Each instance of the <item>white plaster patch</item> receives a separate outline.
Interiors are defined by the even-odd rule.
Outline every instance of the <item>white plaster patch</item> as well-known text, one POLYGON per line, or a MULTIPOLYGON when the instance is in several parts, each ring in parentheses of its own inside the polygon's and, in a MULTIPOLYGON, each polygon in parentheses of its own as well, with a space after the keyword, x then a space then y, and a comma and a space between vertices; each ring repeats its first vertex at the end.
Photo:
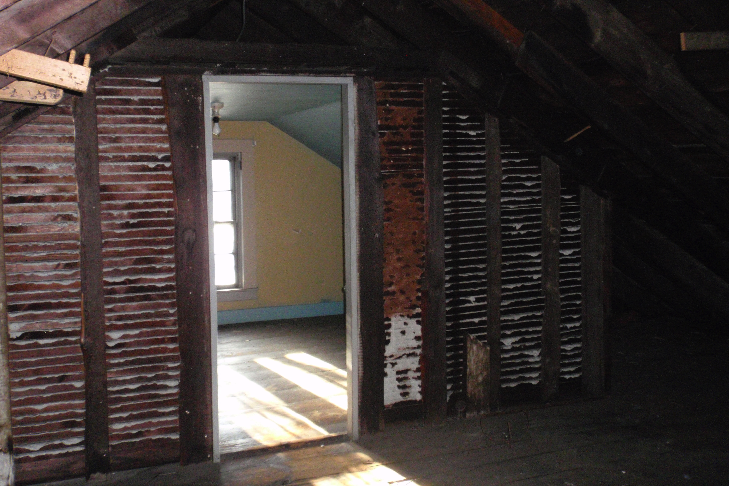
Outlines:
POLYGON ((6 452, 0 452, 0 484, 13 486, 14 482, 14 468, 13 459, 12 455, 6 452))
POLYGON ((408 316, 396 315, 387 320, 391 327, 386 332, 385 363, 384 394, 384 405, 386 406, 405 401, 421 399, 421 382, 420 367, 421 345, 421 326, 416 318, 408 316))

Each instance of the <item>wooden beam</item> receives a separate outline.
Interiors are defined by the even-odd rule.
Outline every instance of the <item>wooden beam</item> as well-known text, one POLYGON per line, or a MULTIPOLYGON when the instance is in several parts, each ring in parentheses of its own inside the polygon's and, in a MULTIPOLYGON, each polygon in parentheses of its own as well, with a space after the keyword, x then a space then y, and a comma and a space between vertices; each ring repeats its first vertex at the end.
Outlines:
POLYGON ((729 322, 729 308, 726 303, 729 302, 729 284, 709 270, 697 260, 659 232, 637 219, 631 216, 624 215, 621 219, 621 224, 615 228, 616 235, 630 246, 637 255, 658 270, 672 281, 677 283, 681 291, 692 297, 699 305, 704 307, 729 322))
POLYGON ((490 389, 489 393, 490 405, 490 411, 498 410, 500 406, 501 348, 501 278, 502 256, 501 223, 501 192, 502 172, 500 126, 498 118, 487 114, 485 118, 485 149, 486 187, 487 193, 485 223, 486 227, 488 259, 487 268, 487 323, 488 329, 486 338, 490 351, 490 389))
POLYGON ((372 78, 356 77, 354 81, 356 91, 355 162, 357 177, 359 257, 359 277, 361 368, 359 405, 360 427, 363 434, 378 431, 382 426, 384 402, 384 356, 385 350, 383 276, 384 254, 383 242, 384 226, 384 201, 380 159, 375 86, 372 78))
POLYGON ((571 64, 531 31, 525 38, 519 50, 517 65, 529 75, 565 99, 591 120, 593 125, 599 128, 636 157, 647 168, 681 194, 698 210, 703 212, 725 230, 729 230, 729 200, 725 190, 708 175, 672 145, 649 128, 638 118, 613 99, 584 73, 571 64))
POLYGON ((208 110, 202 106, 203 88, 200 76, 172 75, 164 77, 164 82, 176 204, 175 247, 177 298, 177 316, 181 362, 180 379, 180 407, 179 411, 181 462, 185 464, 212 460, 213 451, 212 380, 210 282, 205 139, 203 129, 208 110))
MULTIPOLYGON (((9 354, 9 328, 7 308, 7 281, 5 253, 4 225, 0 225, 0 484, 12 485, 14 480, 14 468, 11 412, 10 379, 9 354)), ((0 196, 0 221, 4 221, 3 216, 3 200, 0 196)), ((1 177, 0 179, 0 195, 3 194, 1 177)), ((0 156, 0 165, 3 163, 0 156)))
POLYGON ((107 473, 110 469, 109 440, 109 417, 107 385, 105 318, 99 165, 95 86, 92 80, 85 95, 74 100, 73 110, 76 138, 75 145, 76 175, 78 183, 78 198, 81 248, 80 252, 83 325, 81 345, 84 357, 86 406, 85 415, 85 442, 87 478, 96 473, 107 473))
POLYGON ((44 85, 28 81, 15 81, 0 89, 0 101, 8 101, 16 103, 26 103, 46 105, 55 105, 59 103, 63 96, 63 90, 59 88, 44 85))
POLYGON ((447 417, 446 345, 445 270, 444 197, 442 107, 442 97, 443 83, 439 78, 426 78, 424 85, 424 138, 425 142, 424 175, 425 248, 424 279, 422 287, 422 358, 421 370, 424 408, 426 421, 441 421, 447 417))
POLYGON ((605 324, 609 314, 609 300, 606 276, 610 264, 607 258, 609 252, 608 225, 609 203, 585 186, 581 186, 580 194, 581 240, 582 321, 582 387, 584 392, 590 396, 603 396, 606 390, 606 347, 605 324))
MULTIPOLYGON (((549 5, 552 13, 607 61, 614 68, 642 90, 647 95, 700 140, 729 162, 729 118, 711 103, 685 78, 673 57, 664 51, 626 17, 605 0, 549 0, 549 5)), ((706 35, 702 45, 698 33, 681 33, 682 46, 709 45, 713 42, 729 49, 729 32, 706 35)))
POLYGON ((46 57, 15 49, 0 56, 0 72, 7 75, 27 79, 49 85, 81 92, 85 92, 92 70, 87 66, 72 63, 46 57))
POLYGON ((561 351, 560 327, 561 319, 561 305, 559 279, 559 248, 561 227, 560 222, 560 199, 561 183, 559 167, 547 157, 542 157, 541 162, 542 186, 542 291, 545 301, 545 306, 542 323, 542 349, 541 353, 542 369, 541 387, 543 400, 548 401, 556 398, 558 391, 561 351))
POLYGON ((684 32, 680 33, 680 43, 682 51, 694 51, 717 50, 729 50, 729 32, 724 31, 718 32, 684 32))
POLYGON ((3 27, 3 34, 0 40, 0 55, 5 53, 17 47, 38 35, 50 29, 64 20, 96 2, 98 0, 62 0, 49 3, 47 0, 20 0, 0 12, 0 23, 3 27))
POLYGON ((423 74, 430 70, 430 62, 425 54, 384 49, 376 49, 353 46, 332 46, 253 44, 245 44, 230 42, 199 41, 190 39, 168 39, 146 38, 135 43, 112 56, 109 60, 112 64, 139 64, 144 63, 161 66, 168 65, 190 65, 202 71, 224 64, 228 70, 233 68, 254 70, 258 72, 284 70, 308 71, 337 70, 365 72, 380 70, 423 74))

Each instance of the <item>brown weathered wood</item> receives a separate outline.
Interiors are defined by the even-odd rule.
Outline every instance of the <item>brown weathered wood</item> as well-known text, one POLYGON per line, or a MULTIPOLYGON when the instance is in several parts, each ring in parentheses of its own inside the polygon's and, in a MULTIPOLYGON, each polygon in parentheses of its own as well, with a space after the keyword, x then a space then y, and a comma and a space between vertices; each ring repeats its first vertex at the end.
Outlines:
POLYGON ((681 51, 725 50, 729 50, 729 32, 724 31, 718 32, 682 32, 680 36, 681 51))
MULTIPOLYGON (((4 225, 0 225, 0 483, 12 485, 14 472, 12 449, 13 442, 12 437, 9 356, 9 333, 7 303, 7 284, 4 225)), ((4 221, 4 206, 2 198, 0 198, 0 221, 4 221)), ((2 181, 0 181, 0 194, 2 194, 2 181)), ((0 155, 0 164, 3 162, 0 155)))
POLYGON ((585 393, 591 396, 602 396, 606 390, 606 359, 605 322, 608 316, 605 261, 609 243, 607 239, 606 218, 608 211, 608 202, 584 186, 580 186, 581 247, 582 317, 583 334, 582 343, 582 386, 585 393))
MULTIPOLYGON (((626 17, 605 0, 550 0, 549 5, 553 14, 604 58, 617 70, 703 142, 729 162, 729 118, 711 103, 685 78, 675 60, 626 17)), ((723 39, 724 48, 729 48, 729 32, 714 36, 715 41, 723 39)), ((692 33, 682 33, 682 48, 687 38, 692 40, 692 33)))
POLYGON ((103 265, 97 124, 96 119, 96 98, 94 82, 92 80, 85 95, 75 100, 74 105, 76 178, 78 182, 78 201, 80 224, 80 253, 82 309, 82 346, 85 368, 85 444, 87 477, 94 473, 108 472, 110 468, 107 384, 103 265))
POLYGON ((422 285, 422 344, 423 362, 421 368, 424 407, 426 419, 432 421, 443 420, 447 414, 446 353, 445 268, 444 201, 442 107, 442 96, 443 82, 438 78, 425 79, 424 90, 425 196, 425 244, 424 281, 422 285))
POLYGON ((590 78, 564 58, 531 31, 526 36, 519 50, 517 65, 535 80, 543 84, 571 103, 575 108, 590 118, 593 124, 634 155, 647 168, 681 194, 699 210, 703 212, 724 229, 729 229, 729 220, 725 217, 729 212, 729 199, 724 189, 692 161, 612 98, 590 78))
POLYGON ((210 283, 206 167, 204 121, 207 112, 202 105, 203 87, 201 78, 196 76, 165 76, 164 81, 176 203, 175 244, 175 256, 177 295, 177 314, 181 365, 180 376, 180 457, 183 464, 210 460, 212 456, 212 381, 210 283))
POLYGON ((251 70, 278 70, 282 69, 311 70, 320 70, 324 68, 344 70, 354 69, 371 71, 376 69, 395 70, 402 72, 426 72, 430 70, 428 58, 421 54, 391 49, 380 49, 351 46, 317 46, 313 48, 307 45, 245 44, 230 42, 199 41, 192 39, 170 39, 144 38, 115 54, 108 60, 113 64, 146 63, 153 65, 192 65, 200 71, 225 62, 228 68, 235 66, 251 70))
POLYGON ((541 352, 542 368, 542 377, 541 384, 543 401, 547 401, 555 398, 558 392, 561 347, 560 336, 561 309, 560 304, 559 269, 560 215, 560 194, 561 184, 559 167, 547 157, 542 157, 541 162, 542 188, 542 291, 545 301, 542 325, 542 348, 541 352))
POLYGON ((490 407, 490 401, 489 397, 491 389, 490 380, 490 348, 475 337, 467 333, 465 342, 466 348, 466 393, 469 405, 475 413, 488 412, 490 407))
POLYGON ((0 23, 3 27, 3 35, 0 41, 0 55, 5 53, 51 28, 72 15, 94 3, 99 0, 67 0, 55 2, 51 5, 45 0, 21 0, 4 10, 0 11, 0 23))
POLYGON ((384 404, 384 331, 383 260, 384 206, 376 106, 376 96, 374 82, 371 78, 355 77, 356 101, 355 162, 357 177, 359 256, 360 343, 361 374, 359 404, 360 426, 362 434, 378 431, 381 427, 384 404))
POLYGON ((53 87, 28 81, 15 81, 4 87, 0 88, 0 101, 7 101, 17 103, 25 103, 47 105, 54 105, 59 103, 63 96, 63 90, 58 88, 53 87))
POLYGON ((491 115, 486 115, 485 121, 486 179, 487 198, 486 203, 486 221, 488 261, 487 268, 487 343, 490 349, 490 386, 489 397, 491 410, 497 410, 500 404, 501 348, 501 312, 501 277, 502 255, 501 232, 501 192, 502 170, 499 119, 491 115))

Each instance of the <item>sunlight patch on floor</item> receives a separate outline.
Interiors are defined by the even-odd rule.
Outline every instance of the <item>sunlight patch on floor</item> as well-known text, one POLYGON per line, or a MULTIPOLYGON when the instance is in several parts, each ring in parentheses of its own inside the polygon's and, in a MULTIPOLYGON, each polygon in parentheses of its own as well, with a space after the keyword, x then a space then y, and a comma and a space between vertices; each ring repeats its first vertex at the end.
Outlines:
POLYGON ((295 366, 287 364, 271 358, 258 358, 254 361, 263 366, 276 373, 300 387, 326 400, 332 404, 343 410, 347 410, 347 392, 346 388, 331 382, 319 376, 295 366))
POLYGON ((407 479, 397 472, 380 463, 375 461, 365 454, 359 453, 357 459, 360 464, 350 467, 351 471, 316 479, 311 480, 309 484, 313 486, 373 486, 377 485, 400 486, 419 486, 415 481, 407 479))

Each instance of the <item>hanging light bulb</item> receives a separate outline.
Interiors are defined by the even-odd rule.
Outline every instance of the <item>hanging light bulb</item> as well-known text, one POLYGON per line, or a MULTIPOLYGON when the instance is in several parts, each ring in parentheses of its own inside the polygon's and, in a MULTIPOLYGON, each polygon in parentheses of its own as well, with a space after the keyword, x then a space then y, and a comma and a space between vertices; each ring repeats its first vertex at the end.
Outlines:
POLYGON ((221 102, 214 102, 211 104, 212 112, 212 123, 213 121, 212 133, 214 136, 218 136, 221 134, 222 130, 219 123, 220 119, 220 111, 225 105, 221 102))

